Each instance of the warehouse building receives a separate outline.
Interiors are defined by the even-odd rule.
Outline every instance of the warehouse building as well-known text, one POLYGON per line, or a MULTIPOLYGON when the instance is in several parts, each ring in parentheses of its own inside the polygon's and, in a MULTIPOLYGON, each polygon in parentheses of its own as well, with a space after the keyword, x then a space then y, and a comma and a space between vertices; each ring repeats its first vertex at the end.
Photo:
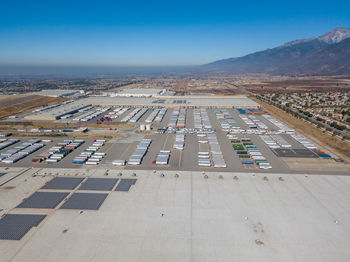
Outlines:
POLYGON ((45 96, 54 97, 61 97, 63 98, 68 97, 79 96, 84 94, 85 92, 82 90, 78 90, 60 89, 49 89, 45 90, 42 90, 38 92, 34 92, 33 95, 45 96))
POLYGON ((0 205, 3 209, 0 228, 1 261, 34 261, 38 262, 57 261, 154 261, 235 261, 246 262, 257 261, 261 262, 282 261, 349 261, 350 253, 349 247, 350 209, 349 201, 350 177, 333 175, 312 175, 236 173, 196 172, 163 171, 159 172, 134 170, 108 170, 108 177, 103 176, 107 171, 101 168, 77 170, 67 169, 34 169, 14 171, 1 168, 5 181, 11 180, 12 190, 0 190, 0 205), (48 203, 54 203, 44 209, 36 208, 48 203), (52 172, 58 174, 55 181, 52 175, 45 175, 52 172), (88 187, 103 191, 92 190, 82 193, 88 187))
POLYGON ((259 104, 250 99, 245 96, 185 96, 163 97, 128 97, 91 97, 81 100, 88 104, 103 106, 151 106, 174 107, 210 107, 214 108, 218 107, 223 108, 223 107, 230 108, 234 107, 247 108, 258 108, 259 104))
POLYGON ((132 89, 125 89, 118 92, 111 93, 110 96, 113 97, 150 97, 161 96, 165 94, 166 93, 166 89, 160 89, 142 88, 134 88, 132 89))
POLYGON ((62 118, 63 116, 76 113, 80 110, 88 107, 92 105, 84 102, 76 101, 75 102, 64 104, 60 106, 53 108, 49 110, 38 112, 25 116, 24 119, 29 120, 57 120, 62 118))

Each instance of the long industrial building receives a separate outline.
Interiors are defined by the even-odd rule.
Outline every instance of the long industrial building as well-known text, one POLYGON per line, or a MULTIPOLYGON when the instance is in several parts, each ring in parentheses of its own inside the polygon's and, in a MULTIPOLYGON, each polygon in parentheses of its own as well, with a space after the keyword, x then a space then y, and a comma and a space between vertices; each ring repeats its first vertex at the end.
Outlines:
POLYGON ((45 89, 38 92, 34 92, 33 95, 47 96, 52 97, 63 97, 61 98, 75 96, 79 95, 84 94, 84 92, 83 90, 79 90, 61 89, 45 89))
POLYGON ((158 98, 150 97, 90 97, 79 101, 87 104, 107 106, 117 106, 121 105, 124 106, 128 105, 137 106, 149 106, 176 107, 230 107, 228 108, 237 107, 241 107, 258 108, 259 104, 250 99, 245 96, 172 96, 168 97, 156 97, 158 98))
POLYGON ((263 262, 280 261, 348 261, 350 251, 347 247, 349 240, 349 189, 350 181, 349 176, 319 175, 267 174, 209 173, 193 172, 113 171, 109 172, 108 178, 104 175, 105 169, 75 171, 71 169, 31 169, 5 170, 1 168, 0 172, 7 173, 0 178, 0 182, 8 184, 12 189, 0 190, 0 201, 2 220, 0 226, 0 241, 1 261, 34 261, 38 262, 55 261, 100 261, 199 261, 259 261, 263 262), (105 188, 101 191, 84 191, 87 186, 98 187, 102 182, 112 184, 112 188, 105 188), (50 207, 40 208, 48 203, 52 203, 50 207), (58 173, 55 179, 51 174, 58 173))
POLYGON ((108 94, 112 97, 150 97, 161 96, 165 94, 166 93, 166 89, 162 89, 142 88, 134 88, 132 89, 125 89, 118 92, 110 93, 108 94))
POLYGON ((250 99, 245 96, 176 96, 154 97, 99 97, 91 96, 93 97, 83 98, 70 103, 64 104, 60 106, 43 111, 33 113, 24 117, 24 119, 42 121, 57 120, 67 115, 76 113, 80 110, 90 106, 149 106, 158 106, 171 108, 180 107, 196 107, 219 108, 230 108, 234 107, 239 108, 258 108, 259 104, 250 99))
POLYGON ((29 120, 40 120, 44 121, 45 120, 57 120, 66 115, 75 113, 82 109, 89 107, 91 105, 82 100, 77 100, 77 101, 70 103, 64 104, 60 106, 47 110, 33 113, 24 117, 24 119, 29 120))

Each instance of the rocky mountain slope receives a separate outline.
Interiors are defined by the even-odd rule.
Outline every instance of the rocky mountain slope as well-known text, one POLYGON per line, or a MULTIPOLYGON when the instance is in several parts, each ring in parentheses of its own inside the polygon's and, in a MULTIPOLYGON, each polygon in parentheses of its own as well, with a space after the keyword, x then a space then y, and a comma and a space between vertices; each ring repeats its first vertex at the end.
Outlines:
POLYGON ((312 74, 320 75, 331 74, 350 74, 350 29, 346 28, 337 28, 321 36, 307 39, 303 39, 290 42, 278 47, 258 52, 241 57, 235 58, 231 58, 217 61, 203 66, 203 70, 211 72, 239 74, 248 73, 289 74, 305 75, 312 74))

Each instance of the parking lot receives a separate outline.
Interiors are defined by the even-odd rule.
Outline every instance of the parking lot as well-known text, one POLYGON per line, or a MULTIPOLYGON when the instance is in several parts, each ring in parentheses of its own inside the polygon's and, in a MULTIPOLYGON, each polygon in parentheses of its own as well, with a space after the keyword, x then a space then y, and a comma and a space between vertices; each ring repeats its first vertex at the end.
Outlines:
MULTIPOLYGON (((136 136, 130 133, 126 139, 106 141, 106 144, 97 151, 107 153, 98 166, 110 169, 116 168, 142 170, 175 170, 198 171, 241 172, 274 172, 279 173, 292 171, 282 158, 287 157, 298 157, 302 158, 315 157, 319 157, 314 153, 307 149, 300 143, 287 134, 278 135, 292 147, 290 148, 270 149, 258 135, 249 133, 236 133, 238 139, 249 139, 256 149, 266 160, 272 168, 268 170, 263 170, 254 164, 248 165, 243 163, 242 159, 234 149, 227 135, 228 131, 221 128, 221 126, 213 109, 206 109, 207 115, 214 130, 226 167, 207 167, 198 165, 198 152, 203 151, 208 151, 210 148, 206 142, 198 143, 203 138, 199 138, 196 133, 187 133, 185 136, 185 142, 183 150, 173 148, 176 134, 169 132, 162 134, 144 135, 140 134, 136 136), (120 167, 116 167, 111 164, 115 160, 124 160, 128 161, 130 157, 135 151, 139 143, 143 137, 152 139, 152 142, 140 165, 128 165, 120 167), (157 156, 161 150, 170 150, 170 156, 168 164, 157 165, 155 162, 157 156)), ((45 146, 15 163, 10 164, 0 163, 0 166, 27 167, 32 166, 42 168, 46 167, 59 168, 79 168, 83 166, 88 167, 84 164, 73 164, 72 160, 78 156, 90 146, 92 145, 94 139, 84 139, 84 143, 81 146, 74 150, 57 163, 49 164, 44 161, 40 163, 32 163, 33 157, 45 152, 51 147, 64 140, 64 138, 55 138, 50 142, 44 142, 45 146)), ((249 126, 242 119, 236 109, 226 109, 227 111, 241 129, 249 130, 249 126)), ((187 107, 185 127, 192 130, 195 127, 194 122, 194 109, 187 107)), ((161 122, 152 123, 153 129, 167 126, 174 109, 168 109, 161 122)), ((262 122, 272 130, 277 131, 278 127, 260 115, 256 115, 255 118, 262 122)), ((19 142, 1 150, 0 154, 30 139, 31 138, 21 138, 19 142)), ((143 123, 153 110, 150 107, 145 114, 137 121, 143 123)), ((133 109, 129 108, 117 120, 124 117, 133 109)))

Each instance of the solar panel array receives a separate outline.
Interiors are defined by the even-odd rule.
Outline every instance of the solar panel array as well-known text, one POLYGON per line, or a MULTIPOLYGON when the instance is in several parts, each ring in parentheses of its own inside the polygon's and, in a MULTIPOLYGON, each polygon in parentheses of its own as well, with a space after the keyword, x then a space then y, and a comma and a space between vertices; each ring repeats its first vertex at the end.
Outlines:
POLYGON ((83 180, 85 178, 67 177, 56 177, 54 178, 41 188, 42 189, 55 189, 68 190, 72 190, 76 188, 83 180))
POLYGON ((155 104, 164 104, 166 100, 164 99, 156 99, 158 100, 153 100, 152 103, 155 104))
POLYGON ((33 215, 11 214, 6 214, 0 221, 0 239, 5 240, 21 240, 24 235, 33 227, 35 227, 39 225, 42 220, 47 216, 45 215, 33 215))
POLYGON ((179 100, 173 100, 173 104, 185 104, 188 102, 185 100, 177 99, 179 100))
POLYGON ((106 198, 108 194, 106 193, 75 193, 59 208, 62 209, 69 209, 88 210, 98 210, 106 198))
POLYGON ((117 186, 115 190, 116 191, 129 191, 130 187, 133 185, 135 185, 137 179, 121 179, 120 183, 117 186))
POLYGON ((118 181, 118 179, 116 178, 88 178, 86 182, 85 182, 80 186, 78 190, 93 190, 108 191, 112 190, 114 186, 118 181))
MULTIPOLYGON (((67 192, 55 192, 39 191, 34 193, 29 197, 23 200, 16 208, 38 208, 53 209, 59 206, 60 203, 66 199, 71 192, 80 184, 81 184, 77 191, 84 190, 111 191, 120 180, 117 178, 89 178, 83 183, 84 178, 64 177, 55 177, 40 189, 51 190, 70 190, 67 192)), ((6 214, 0 221, 0 239, 7 240, 21 240, 24 235, 33 227, 38 226, 41 221, 46 217, 46 215, 20 214, 6 214)), ((98 210, 107 197, 109 192, 103 193, 86 193, 78 192, 72 194, 60 207, 60 209, 91 210, 98 210)), ((115 190, 116 191, 129 191, 132 185, 135 185, 137 179, 121 179, 115 190)))
POLYGON ((18 208, 45 208, 52 209, 56 207, 64 198, 68 196, 69 193, 65 192, 36 192, 29 197, 30 198, 24 199, 24 200, 21 204, 16 207, 18 208))

